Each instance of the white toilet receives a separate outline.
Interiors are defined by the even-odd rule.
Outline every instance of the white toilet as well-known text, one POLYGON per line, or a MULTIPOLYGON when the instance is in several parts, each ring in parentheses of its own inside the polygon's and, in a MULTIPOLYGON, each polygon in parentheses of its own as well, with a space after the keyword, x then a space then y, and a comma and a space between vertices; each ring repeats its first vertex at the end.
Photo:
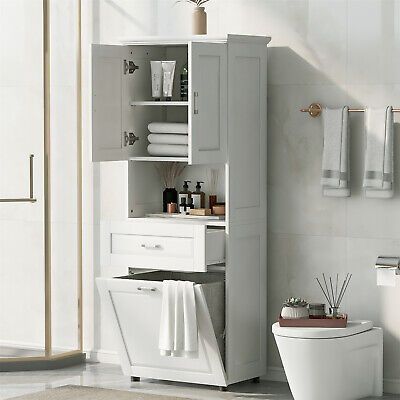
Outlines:
POLYGON ((295 400, 355 400, 370 396, 382 396, 383 386, 383 336, 381 328, 374 328, 372 321, 351 321, 346 328, 298 328, 280 327, 279 323, 275 323, 272 328, 292 394, 295 400))

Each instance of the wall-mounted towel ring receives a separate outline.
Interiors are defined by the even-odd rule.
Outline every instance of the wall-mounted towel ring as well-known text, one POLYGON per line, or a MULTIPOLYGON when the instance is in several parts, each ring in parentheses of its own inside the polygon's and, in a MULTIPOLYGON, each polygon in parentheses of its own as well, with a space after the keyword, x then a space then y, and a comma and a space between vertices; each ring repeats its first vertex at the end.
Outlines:
MULTIPOLYGON (((316 118, 314 117, 319 117, 322 113, 323 108, 321 104, 317 103, 313 103, 307 108, 303 108, 299 110, 304 113, 308 113, 311 117, 316 118)), ((365 109, 349 108, 348 112, 365 112, 365 109)), ((400 108, 393 108, 392 111, 396 113, 400 112, 400 108)))

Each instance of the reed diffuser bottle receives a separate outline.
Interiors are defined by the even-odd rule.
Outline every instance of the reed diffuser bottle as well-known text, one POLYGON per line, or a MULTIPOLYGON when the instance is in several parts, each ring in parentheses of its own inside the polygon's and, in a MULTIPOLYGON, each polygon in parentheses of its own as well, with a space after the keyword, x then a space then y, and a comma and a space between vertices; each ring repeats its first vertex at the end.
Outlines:
POLYGON ((180 176, 184 169, 186 165, 176 162, 165 162, 155 166, 158 172, 164 187, 163 196, 163 212, 168 212, 168 204, 175 203, 176 205, 178 198, 178 194, 175 188, 176 179, 180 176))

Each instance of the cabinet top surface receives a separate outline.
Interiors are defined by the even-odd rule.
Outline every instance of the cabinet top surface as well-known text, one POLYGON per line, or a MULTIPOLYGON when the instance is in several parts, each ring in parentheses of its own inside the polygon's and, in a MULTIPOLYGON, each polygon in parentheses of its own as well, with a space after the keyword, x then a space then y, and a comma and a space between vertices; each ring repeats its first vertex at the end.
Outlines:
POLYGON ((268 44, 272 38, 265 36, 239 35, 233 35, 229 34, 225 36, 219 36, 200 35, 180 37, 166 36, 153 36, 129 38, 121 38, 120 42, 125 45, 187 45, 191 42, 225 43, 232 42, 257 43, 268 44))

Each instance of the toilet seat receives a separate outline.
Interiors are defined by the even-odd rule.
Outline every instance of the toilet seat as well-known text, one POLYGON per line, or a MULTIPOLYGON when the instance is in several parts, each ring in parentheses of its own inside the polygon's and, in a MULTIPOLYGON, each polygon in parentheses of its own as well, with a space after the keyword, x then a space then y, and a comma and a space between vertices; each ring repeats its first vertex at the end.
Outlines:
POLYGON ((280 327, 278 322, 274 323, 272 327, 272 331, 274 335, 279 336, 292 338, 313 339, 328 339, 346 337, 358 334, 371 330, 373 327, 373 322, 371 321, 359 320, 361 321, 349 321, 346 328, 313 328, 307 327, 280 327))

